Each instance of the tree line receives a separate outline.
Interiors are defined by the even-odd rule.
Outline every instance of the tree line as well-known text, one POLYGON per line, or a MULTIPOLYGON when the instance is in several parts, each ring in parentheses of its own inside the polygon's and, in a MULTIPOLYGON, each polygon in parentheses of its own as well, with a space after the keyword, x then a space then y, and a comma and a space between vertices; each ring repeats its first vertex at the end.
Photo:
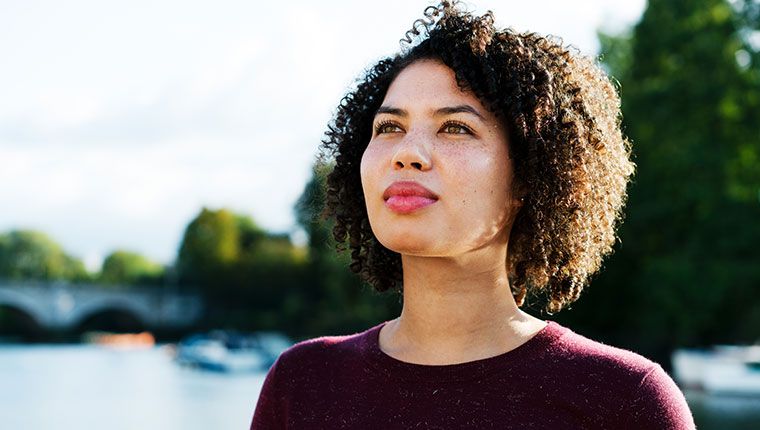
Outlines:
POLYGON ((65 251, 63 247, 43 232, 32 230, 12 230, 0 234, 0 279, 15 280, 58 281, 79 282, 97 282, 105 285, 126 284, 139 284, 146 285, 162 283, 165 271, 164 267, 135 252, 124 250, 113 251, 104 259, 101 269, 96 273, 89 273, 82 260, 65 251))

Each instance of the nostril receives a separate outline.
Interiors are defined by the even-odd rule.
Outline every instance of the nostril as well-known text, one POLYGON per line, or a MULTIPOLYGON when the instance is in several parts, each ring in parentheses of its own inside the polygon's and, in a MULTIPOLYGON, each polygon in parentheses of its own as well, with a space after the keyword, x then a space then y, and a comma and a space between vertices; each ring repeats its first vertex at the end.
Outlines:
POLYGON ((411 163, 413 167, 421 171, 422 167, 421 163, 417 162, 412 162, 414 163, 411 163))
POLYGON ((401 161, 397 161, 396 164, 396 166, 400 168, 404 168, 404 164, 401 161))

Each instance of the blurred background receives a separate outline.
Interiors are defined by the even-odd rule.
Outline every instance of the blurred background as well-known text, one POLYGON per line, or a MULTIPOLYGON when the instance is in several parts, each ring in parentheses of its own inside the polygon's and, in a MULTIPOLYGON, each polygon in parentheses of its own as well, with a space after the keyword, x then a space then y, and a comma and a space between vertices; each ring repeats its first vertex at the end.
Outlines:
MULTIPOLYGON (((268 366, 282 349, 299 340, 322 335, 355 333, 399 315, 399 295, 374 293, 347 270, 348 257, 334 253, 329 224, 314 217, 321 207, 324 170, 315 164, 317 148, 335 107, 365 67, 399 49, 398 41, 430 2, 391 0, 380 3, 294 0, 285 2, 138 0, 127 3, 80 0, 65 2, 0 0, 0 305, 0 427, 10 429, 176 429, 247 428, 268 366)), ((683 388, 700 429, 760 429, 760 3, 756 0, 480 1, 470 5, 475 12, 494 11, 498 25, 558 36, 601 62, 618 82, 622 95, 625 133, 632 139, 637 169, 616 251, 577 303, 557 315, 546 315, 538 302, 527 311, 597 340, 635 351, 662 364, 683 388)))

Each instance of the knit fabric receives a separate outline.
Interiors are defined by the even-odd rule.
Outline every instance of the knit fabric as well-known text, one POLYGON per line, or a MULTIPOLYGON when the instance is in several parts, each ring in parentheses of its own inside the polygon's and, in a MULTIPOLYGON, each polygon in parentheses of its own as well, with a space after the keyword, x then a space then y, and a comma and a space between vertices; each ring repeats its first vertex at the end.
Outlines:
POLYGON ((298 429, 634 429, 695 429, 694 422, 683 395, 668 374, 657 364, 635 353, 590 340, 550 320, 546 327, 520 346, 503 354, 464 363, 445 365, 425 365, 403 362, 388 355, 380 349, 378 339, 384 322, 360 333, 344 336, 327 336, 300 342, 282 353, 267 374, 252 420, 251 430, 298 429))

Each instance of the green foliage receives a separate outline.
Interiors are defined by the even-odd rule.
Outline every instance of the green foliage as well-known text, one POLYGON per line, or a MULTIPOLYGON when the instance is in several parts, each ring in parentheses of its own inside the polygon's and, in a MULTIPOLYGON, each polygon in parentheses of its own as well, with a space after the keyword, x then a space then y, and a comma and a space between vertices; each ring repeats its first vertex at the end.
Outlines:
POLYGON ((225 209, 215 211, 203 208, 198 216, 190 222, 185 231, 179 252, 177 263, 177 268, 180 279, 184 282, 204 286, 208 286, 224 279, 223 273, 239 259, 241 245, 240 240, 240 221, 238 216, 225 209))
POLYGON ((108 255, 104 260, 99 278, 99 282, 106 284, 134 285, 159 284, 163 281, 164 274, 164 270, 163 266, 150 260, 139 254, 124 250, 117 250, 108 255))
POLYGON ((61 246, 43 233, 29 230, 15 230, 4 234, 0 234, 0 277, 8 279, 30 279, 46 281, 60 280, 65 281, 87 281, 89 276, 82 262, 78 259, 64 252, 61 246))
POLYGON ((284 311, 287 296, 296 289, 305 288, 304 267, 305 262, 304 251, 293 246, 288 235, 270 233, 263 230, 249 217, 234 213, 227 209, 212 210, 205 208, 187 225, 176 264, 178 278, 182 285, 199 288, 206 298, 210 311, 207 322, 210 327, 224 327, 240 329, 283 329, 291 333, 298 332, 284 311))
POLYGON ((637 172, 629 192, 627 218, 620 231, 621 244, 605 269, 574 309, 562 318, 608 340, 637 349, 664 361, 666 352, 677 346, 705 345, 718 342, 754 341, 760 337, 760 326, 749 329, 743 324, 757 320, 760 292, 760 202, 760 79, 760 61, 743 66, 736 61, 739 50, 751 50, 743 38, 742 9, 734 10, 724 0, 651 0, 642 18, 629 35, 600 37, 603 52, 621 51, 602 57, 621 83, 625 131, 632 140, 637 172))

